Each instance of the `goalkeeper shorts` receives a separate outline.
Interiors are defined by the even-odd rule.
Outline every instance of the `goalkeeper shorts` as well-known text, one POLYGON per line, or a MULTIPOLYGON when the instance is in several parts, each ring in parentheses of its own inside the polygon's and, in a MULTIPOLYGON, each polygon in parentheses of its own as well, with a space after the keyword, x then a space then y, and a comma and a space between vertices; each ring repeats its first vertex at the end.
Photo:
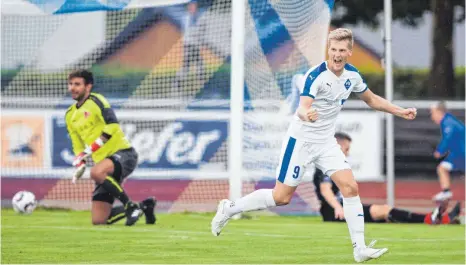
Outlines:
MULTIPOLYGON (((126 178, 134 171, 137 166, 138 162, 138 155, 134 148, 131 148, 118 151, 114 154, 108 158, 113 162, 114 166, 114 172, 111 176, 121 185, 126 178)), ((93 201, 100 201, 107 202, 113 205, 114 197, 108 193, 101 185, 97 184, 94 191, 92 198, 93 201)))

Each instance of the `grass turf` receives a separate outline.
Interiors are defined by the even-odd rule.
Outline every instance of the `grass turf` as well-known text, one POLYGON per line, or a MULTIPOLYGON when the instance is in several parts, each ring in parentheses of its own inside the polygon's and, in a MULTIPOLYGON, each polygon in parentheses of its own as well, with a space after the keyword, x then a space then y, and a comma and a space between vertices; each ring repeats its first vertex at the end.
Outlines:
MULTIPOLYGON (((110 226, 95 227, 90 224, 90 212, 36 210, 31 216, 16 215, 12 210, 2 209, 2 232, 1 259, 2 263, 141 263, 187 263, 191 264, 212 263, 224 264, 277 263, 354 263, 351 244, 346 223, 322 223, 318 217, 297 217, 257 216, 251 219, 232 220, 219 238, 210 234, 210 222, 213 214, 169 214, 159 215, 157 225, 145 225, 143 217, 134 227, 125 227, 123 222, 110 226)), ((448 226, 429 226, 422 224, 366 224, 366 243, 373 239, 378 239, 377 247, 389 247, 389 252, 377 260, 370 261, 370 263, 408 264, 445 263, 465 264, 465 229, 464 225, 448 226)))

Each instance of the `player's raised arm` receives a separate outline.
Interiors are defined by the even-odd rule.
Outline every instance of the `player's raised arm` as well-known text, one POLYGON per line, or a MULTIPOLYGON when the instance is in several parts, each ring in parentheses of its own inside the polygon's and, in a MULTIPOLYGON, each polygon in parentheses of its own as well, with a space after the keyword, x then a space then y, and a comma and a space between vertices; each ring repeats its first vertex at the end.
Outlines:
POLYGON ((362 100, 369 106, 373 109, 380 111, 386 112, 405 119, 410 120, 416 119, 417 112, 416 108, 403 108, 394 104, 387 100, 373 93, 370 89, 367 89, 359 95, 362 100))

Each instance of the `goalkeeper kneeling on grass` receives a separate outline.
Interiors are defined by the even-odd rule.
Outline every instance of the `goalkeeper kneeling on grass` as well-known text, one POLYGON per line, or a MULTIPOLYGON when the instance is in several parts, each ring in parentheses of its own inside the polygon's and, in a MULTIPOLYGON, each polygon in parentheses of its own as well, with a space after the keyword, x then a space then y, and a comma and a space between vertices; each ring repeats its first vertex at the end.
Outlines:
POLYGON ((91 93, 94 80, 92 72, 85 70, 78 70, 69 74, 68 81, 68 89, 76 103, 70 106, 67 111, 65 117, 67 128, 72 144, 73 151, 76 156, 73 163, 76 168, 73 177, 73 184, 84 174, 86 167, 86 161, 91 157, 95 164, 91 169, 90 176, 96 183, 92 198, 92 221, 93 225, 112 224, 126 217, 126 225, 130 226, 136 223, 142 214, 145 214, 147 224, 154 224, 156 220, 154 212, 156 202, 153 196, 139 203, 135 203, 130 200, 121 185, 124 179, 130 175, 137 166, 138 154, 126 138, 118 122, 116 115, 106 99, 101 94, 91 93), (112 207, 115 197, 124 205, 112 207))

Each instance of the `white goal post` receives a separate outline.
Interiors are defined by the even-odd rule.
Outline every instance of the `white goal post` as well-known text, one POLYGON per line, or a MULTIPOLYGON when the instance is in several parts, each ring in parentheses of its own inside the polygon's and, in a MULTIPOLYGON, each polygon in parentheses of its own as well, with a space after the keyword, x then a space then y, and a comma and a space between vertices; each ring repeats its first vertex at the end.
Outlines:
POLYGON ((230 110, 229 137, 229 151, 228 155, 229 179, 229 193, 230 200, 236 200, 242 196, 243 155, 243 123, 244 101, 244 62, 245 50, 244 46, 245 32, 245 24, 246 0, 232 1, 232 28, 231 51, 231 57, 230 110))

